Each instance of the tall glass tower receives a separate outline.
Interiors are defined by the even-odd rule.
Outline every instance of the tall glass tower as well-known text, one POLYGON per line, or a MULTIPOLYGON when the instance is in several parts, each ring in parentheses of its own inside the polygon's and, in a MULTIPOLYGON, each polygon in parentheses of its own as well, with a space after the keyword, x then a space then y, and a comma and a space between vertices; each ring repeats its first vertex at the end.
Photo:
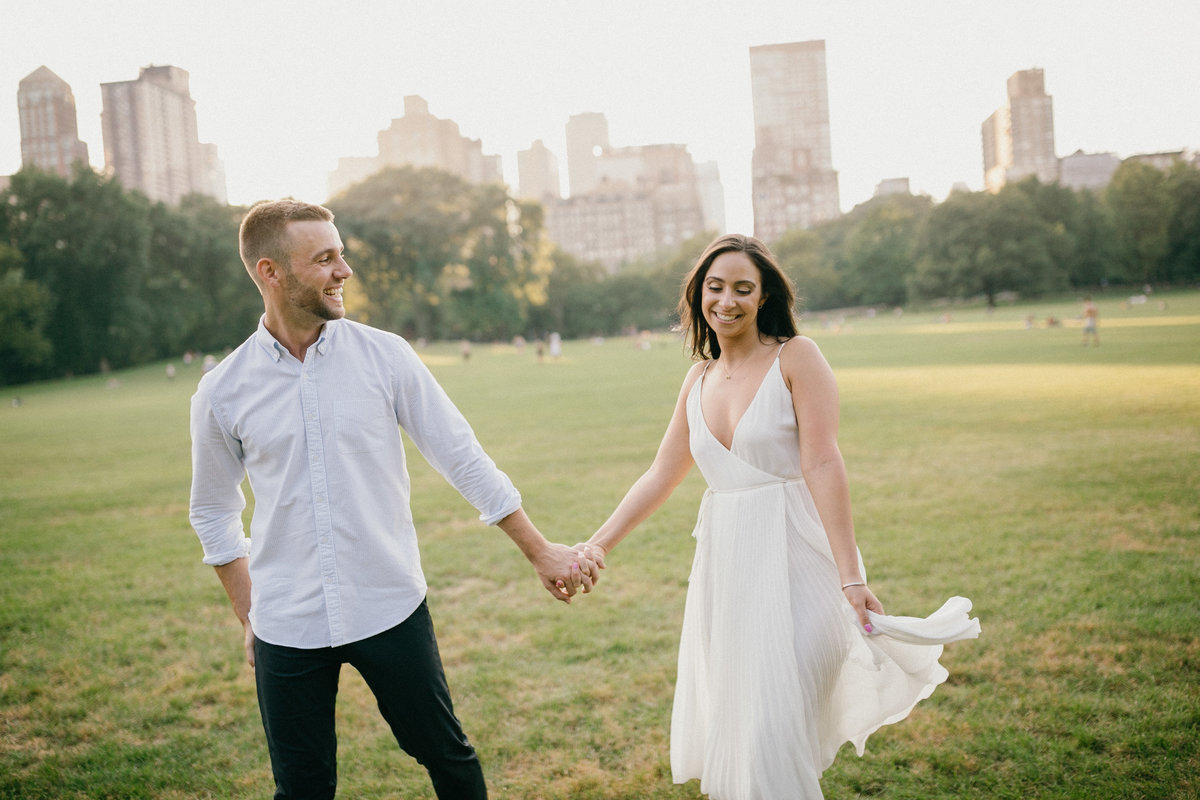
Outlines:
POLYGON ((20 81, 18 88, 18 100, 20 124, 22 164, 27 167, 31 166, 69 178, 74 162, 88 163, 87 145, 78 138, 77 120, 75 100, 69 85, 44 65, 20 81))
POLYGON ((754 228, 756 237, 769 242, 775 241, 789 229, 809 227, 820 222, 837 218, 840 214, 838 183, 832 160, 828 92, 824 40, 750 47, 751 76, 755 132, 755 146, 752 165, 754 228))

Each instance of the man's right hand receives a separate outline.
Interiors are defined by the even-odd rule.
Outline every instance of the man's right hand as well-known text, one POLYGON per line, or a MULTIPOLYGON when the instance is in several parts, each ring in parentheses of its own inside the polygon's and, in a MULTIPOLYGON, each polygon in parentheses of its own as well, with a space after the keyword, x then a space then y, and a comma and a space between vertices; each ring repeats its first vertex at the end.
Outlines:
POLYGON ((222 565, 215 566, 216 571, 232 605, 234 613, 244 627, 244 647, 249 665, 253 668, 255 664, 254 653, 255 636, 252 630, 249 615, 251 600, 251 584, 248 568, 248 558, 240 557, 222 565))
POLYGON ((256 637, 248 620, 244 625, 244 645, 246 657, 249 665, 252 669, 255 667, 255 645, 256 637))
POLYGON ((548 542, 536 528, 521 508, 496 523, 518 546, 533 566, 544 588, 560 601, 570 603, 571 597, 578 591, 590 592, 598 576, 599 566, 590 558, 573 548, 548 542))
POLYGON ((598 575, 598 567, 589 559, 583 558, 581 553, 572 548, 557 543, 547 543, 532 563, 543 585, 556 598, 568 604, 577 591, 590 592, 598 575))

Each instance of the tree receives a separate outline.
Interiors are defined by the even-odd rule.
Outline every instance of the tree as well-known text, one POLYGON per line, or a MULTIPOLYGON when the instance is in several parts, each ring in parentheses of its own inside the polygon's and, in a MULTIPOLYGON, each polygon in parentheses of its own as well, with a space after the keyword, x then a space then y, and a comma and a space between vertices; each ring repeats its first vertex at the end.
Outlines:
POLYGON ((812 230, 802 229, 793 229, 784 234, 772 249, 781 268, 795 284, 798 306, 809 309, 824 309, 843 305, 843 296, 841 292, 840 277, 830 264, 821 236, 812 230))
POLYGON ((1119 278, 1121 271, 1117 258, 1113 220, 1109 210, 1096 194, 1088 189, 1077 193, 1077 203, 1070 227, 1076 246, 1068 268, 1070 282, 1073 287, 1101 287, 1119 278))
POLYGON ((150 235, 148 245, 148 258, 152 268, 141 288, 155 359, 170 356, 189 350, 214 351, 239 344, 254 327, 262 311, 261 300, 240 260, 237 241, 239 220, 245 209, 224 205, 206 196, 188 195, 177 208, 156 202, 149 210, 150 235))
POLYGON ((473 202, 461 249, 461 263, 448 268, 443 276, 448 313, 444 319, 446 335, 479 339, 506 340, 525 330, 529 306, 546 302, 545 291, 552 263, 548 257, 550 243, 543 238, 541 206, 530 203, 520 203, 510 198, 502 185, 471 186, 473 202))
POLYGON ((548 276, 545 303, 531 307, 527 325, 527 332, 538 336, 551 331, 556 331, 568 338, 575 338, 596 332, 591 300, 606 277, 603 268, 598 262, 585 262, 559 249, 553 249, 549 257, 552 266, 548 276))
POLYGON ((914 296, 927 298, 940 297, 964 298, 982 294, 993 307, 999 293, 1007 291, 1040 293, 1065 287, 1067 279, 1065 269, 1055 262, 1056 234, 1055 228, 1038 216, 1033 203, 1027 194, 1016 189, 993 195, 978 193, 956 193, 931 211, 917 238, 916 250, 917 264, 908 284, 914 296))
POLYGON ((50 312, 51 295, 43 286, 24 278, 21 254, 10 246, 0 244, 0 332, 0 386, 19 383, 33 379, 44 373, 52 354, 52 346, 43 331, 50 312))
POLYGON ((502 187, 474 185, 439 169, 389 168, 354 186, 330 201, 345 239, 347 254, 367 297, 369 307, 356 314, 378 326, 411 336, 432 337, 456 336, 505 337, 523 329, 528 306, 545 301, 545 288, 551 266, 548 244, 543 242, 539 207, 514 201, 502 187))
MULTIPOLYGON (((178 353, 183 349, 214 351, 238 345, 255 328, 263 310, 261 298, 240 257, 238 246, 238 227, 247 209, 225 205, 203 195, 190 195, 183 198, 177 212, 186 223, 182 248, 176 255, 176 273, 181 280, 184 291, 180 298, 185 305, 180 316, 187 320, 178 334, 176 343, 162 355, 178 353)), ((151 259, 157 269, 163 263, 158 255, 152 253, 151 259)))
POLYGON ((1166 188, 1171 198, 1172 212, 1167 225, 1167 247, 1163 272, 1165 279, 1173 281, 1192 281, 1200 279, 1200 168, 1179 161, 1168 174, 1166 188))
POLYGON ((96 371, 103 362, 115 367, 133 364, 145 355, 148 341, 145 310, 140 289, 147 274, 148 204, 143 196, 126 192, 116 180, 101 176, 82 164, 69 180, 35 169, 25 169, 14 175, 0 210, 0 230, 7 243, 23 254, 26 277, 44 287, 51 294, 44 334, 53 346, 54 365, 59 371, 84 373, 96 371))
POLYGON ((1166 277, 1165 262, 1170 246, 1168 228, 1174 211, 1165 173, 1150 165, 1126 159, 1116 171, 1105 191, 1104 199, 1113 216, 1117 257, 1122 268, 1119 278, 1124 280, 1149 283, 1166 277))
POLYGON ((1043 184, 1033 176, 1003 188, 1000 193, 1018 192, 1027 196, 1032 204, 1036 215, 1049 226, 1050 235, 1047 243, 1051 257, 1059 271, 1065 271, 1071 286, 1102 286, 1118 269, 1114 262, 1113 233, 1108 214, 1090 191, 1079 192, 1056 183, 1043 184))
POLYGON ((442 301, 440 281, 448 267, 459 263, 464 226, 470 217, 468 184, 455 176, 439 170, 421 170, 407 167, 389 168, 344 191, 328 203, 338 215, 337 223, 344 238, 348 260, 368 300, 368 308, 353 310, 356 315, 374 325, 411 336, 433 337, 437 326, 438 307, 442 301))
POLYGON ((570 336, 587 336, 615 334, 635 329, 664 328, 670 323, 673 304, 651 288, 644 276, 623 273, 607 277, 596 286, 577 284, 569 289, 567 301, 567 315, 568 329, 562 332, 570 336))
POLYGON ((855 305, 903 305, 907 295, 907 280, 914 268, 913 250, 917 228, 933 204, 929 198, 903 194, 875 198, 859 206, 845 217, 849 226, 841 252, 835 263, 840 275, 842 292, 847 303, 855 305))

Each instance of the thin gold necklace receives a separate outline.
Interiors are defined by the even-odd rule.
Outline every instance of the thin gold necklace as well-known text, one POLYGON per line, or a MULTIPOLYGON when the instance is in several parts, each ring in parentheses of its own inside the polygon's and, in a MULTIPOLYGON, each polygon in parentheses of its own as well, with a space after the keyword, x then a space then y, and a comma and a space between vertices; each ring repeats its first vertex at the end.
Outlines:
POLYGON ((725 374, 725 380, 730 380, 734 372, 748 360, 753 356, 753 351, 752 351, 731 369, 726 369, 723 363, 721 365, 722 370, 725 374))

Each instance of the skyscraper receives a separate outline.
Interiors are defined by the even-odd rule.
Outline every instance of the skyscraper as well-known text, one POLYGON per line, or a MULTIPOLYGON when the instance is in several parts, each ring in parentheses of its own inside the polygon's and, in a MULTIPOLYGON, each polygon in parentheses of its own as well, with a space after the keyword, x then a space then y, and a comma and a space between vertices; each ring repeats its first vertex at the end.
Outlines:
POLYGON ((328 177, 328 190, 331 197, 388 167, 408 166, 441 169, 474 184, 504 183, 500 156, 484 154, 481 140, 463 137, 457 122, 430 114, 427 100, 417 95, 404 96, 404 116, 392 120, 390 126, 377 134, 378 156, 341 158, 338 166, 328 177))
POLYGON ((18 92, 22 164, 26 167, 34 167, 69 178, 74 162, 88 163, 87 145, 78 138, 77 117, 74 97, 68 84, 44 65, 19 82, 18 92))
POLYGON ((832 164, 829 109, 824 40, 750 47, 750 57, 755 139, 752 168, 754 227, 756 237, 773 242, 790 228, 805 227, 840 216, 840 206, 837 174, 832 164))
POLYGON ((520 197, 542 201, 561 198, 560 182, 557 159, 540 139, 534 142, 529 149, 517 152, 519 187, 520 197))
POLYGON ((572 196, 585 194, 596 188, 599 182, 597 163, 600 153, 610 147, 608 123, 604 115, 595 111, 570 116, 566 126, 566 137, 569 189, 572 196))
POLYGON ((678 245, 703 231, 718 229, 723 223, 723 205, 718 173, 709 165, 699 169, 684 144, 665 144, 613 147, 608 144, 607 124, 602 114, 572 116, 567 130, 568 148, 575 146, 577 155, 570 168, 571 196, 566 200, 546 200, 546 227, 553 242, 580 259, 597 261, 614 273, 623 264, 678 245), (578 180, 580 167, 585 171, 583 181, 578 180))
POLYGON ((127 188, 141 191, 153 200, 176 204, 187 194, 204 194, 225 203, 226 195, 224 172, 213 145, 202 145, 198 141, 195 102, 190 96, 188 72, 175 66, 149 66, 141 69, 137 80, 101 84, 103 108, 102 121, 106 168, 127 188))
POLYGON ((714 161, 709 161, 696 164, 697 185, 701 203, 703 221, 705 229, 719 234, 726 232, 725 202, 724 189, 721 183, 718 162, 714 161))
POLYGON ((1095 153, 1085 153, 1081 150, 1059 159, 1059 185, 1078 190, 1086 189, 1096 191, 1103 189, 1109 182, 1112 176, 1122 163, 1120 158, 1113 152, 1095 153))
POLYGON ((1039 68, 1015 72, 1007 81, 1007 103, 984 121, 981 131, 985 184, 988 191, 996 192, 1006 184, 1033 175, 1044 183, 1056 182, 1059 176, 1059 163, 1055 151, 1052 98, 1044 92, 1044 70, 1039 68))
POLYGON ((483 154, 481 140, 462 137, 458 124, 451 120, 438 118, 430 113, 427 101, 419 96, 413 95, 404 97, 404 117, 393 120, 391 126, 378 134, 380 167, 410 165, 420 167, 436 167, 455 174, 472 183, 484 183, 503 182, 500 156, 483 154))

